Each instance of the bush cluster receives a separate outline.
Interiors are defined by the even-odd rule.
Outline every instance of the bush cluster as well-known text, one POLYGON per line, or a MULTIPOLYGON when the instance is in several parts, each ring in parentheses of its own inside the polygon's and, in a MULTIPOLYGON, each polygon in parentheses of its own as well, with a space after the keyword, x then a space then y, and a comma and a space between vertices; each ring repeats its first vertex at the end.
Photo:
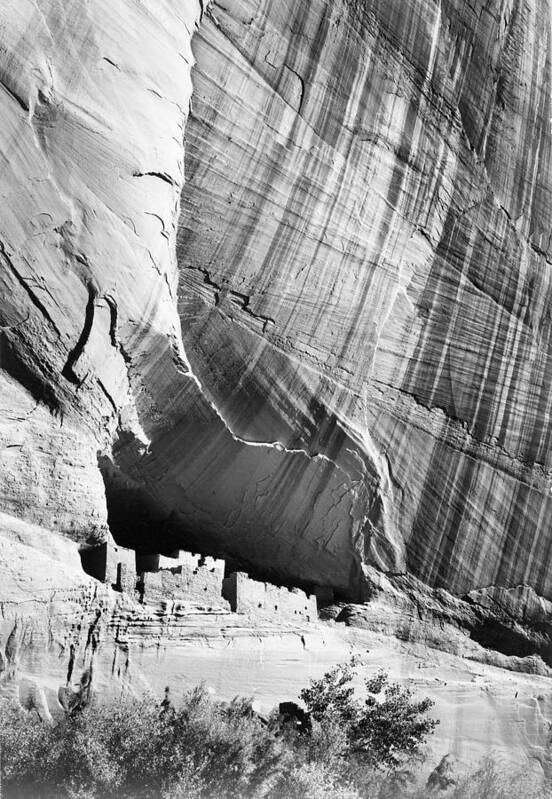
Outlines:
POLYGON ((352 681, 357 660, 353 658, 348 664, 337 666, 328 672, 319 680, 312 681, 311 686, 301 691, 301 698, 309 710, 313 719, 323 725, 329 722, 342 731, 344 736, 344 746, 342 754, 349 764, 352 760, 378 768, 397 768, 406 762, 419 757, 427 738, 439 723, 426 715, 434 704, 428 697, 418 702, 409 688, 390 682, 386 673, 381 671, 374 676, 365 679, 366 699, 363 704, 356 699, 352 681))
MULTIPOLYGON (((366 700, 357 700, 352 685, 355 661, 332 669, 300 693, 308 714, 308 724, 300 724, 276 711, 267 718, 258 717, 248 700, 238 698, 229 703, 217 701, 201 686, 187 693, 177 707, 167 700, 123 698, 112 705, 76 702, 59 722, 52 726, 14 704, 3 704, 0 715, 1 799, 247 799, 384 799, 428 796, 415 787, 409 768, 421 757, 424 743, 436 724, 427 714, 432 704, 429 699, 416 700, 409 689, 391 683, 383 672, 366 679, 366 700)), ((474 782, 453 785, 453 799, 508 798, 514 794, 473 792, 474 782)), ((486 771, 479 774, 479 781, 495 789, 500 782, 486 771)))

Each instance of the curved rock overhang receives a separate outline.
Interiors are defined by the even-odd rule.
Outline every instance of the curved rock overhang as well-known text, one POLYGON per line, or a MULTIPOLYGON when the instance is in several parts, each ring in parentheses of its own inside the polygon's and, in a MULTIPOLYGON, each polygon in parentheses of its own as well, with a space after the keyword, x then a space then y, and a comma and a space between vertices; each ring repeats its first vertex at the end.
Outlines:
POLYGON ((0 70, 5 172, 1 224, 4 439, 10 447, 2 480, 2 509, 80 539, 105 536, 108 520, 97 458, 105 478, 113 532, 159 551, 179 541, 240 559, 285 582, 331 584, 345 596, 363 597, 363 563, 391 572, 410 571, 428 583, 462 593, 481 586, 528 584, 550 598, 550 420, 552 360, 550 289, 550 7, 546 0, 475 2, 392 2, 227 0, 175 9, 174 3, 82 6, 70 17, 56 5, 23 1, 9 26, 0 70))

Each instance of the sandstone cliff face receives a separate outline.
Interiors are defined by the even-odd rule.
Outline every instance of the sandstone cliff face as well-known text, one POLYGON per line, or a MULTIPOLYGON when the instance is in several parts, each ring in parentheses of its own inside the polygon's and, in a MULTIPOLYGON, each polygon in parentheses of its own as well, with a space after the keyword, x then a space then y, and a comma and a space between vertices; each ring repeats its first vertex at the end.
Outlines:
POLYGON ((106 535, 105 492, 97 464, 97 453, 110 447, 116 430, 132 438, 142 450, 148 443, 136 410, 141 397, 147 407, 146 374, 178 355, 178 322, 175 311, 174 218, 182 172, 182 128, 190 92, 190 36, 200 9, 192 5, 179 15, 170 3, 155 3, 155 11, 132 2, 84 4, 20 0, 2 5, 0 80, 2 176, 0 209, 2 418, 3 464, 0 489, 2 509, 81 539, 106 535), (146 41, 151 59, 143 59, 146 41))
POLYGON ((226 0, 221 2, 63 3, 52 0, 17 0, 1 10, 0 86, 2 175, 0 204, 2 440, 0 510, 82 542, 104 539, 108 522, 121 542, 160 550, 184 541, 214 553, 228 553, 285 582, 333 584, 344 596, 363 597, 364 564, 415 576, 458 593, 493 584, 509 587, 524 583, 551 598, 549 389, 552 370, 550 295, 550 8, 546 0, 395 2, 226 0))
POLYGON ((61 713, 60 697, 93 679, 98 691, 183 689, 205 677, 224 695, 252 692, 269 706, 354 650, 437 698, 441 723, 437 756, 453 750, 466 759, 489 747, 547 763, 551 653, 550 418, 552 400, 550 94, 550 3, 546 0, 278 0, 93 0, 7 0, 0 10, 0 691, 45 715, 61 713), (334 585, 341 597, 369 602, 330 607, 326 624, 302 625, 168 606, 163 590, 149 608, 83 574, 77 547, 106 540, 109 527, 122 545, 160 552, 188 544, 205 553, 234 555, 250 571, 299 586, 334 585))
POLYGON ((281 700, 297 700, 299 690, 334 664, 356 654, 371 673, 384 666, 394 680, 404 681, 420 695, 435 699, 434 714, 440 721, 438 734, 432 737, 425 769, 429 772, 445 754, 453 752, 464 766, 474 766, 484 753, 550 776, 550 670, 537 658, 506 656, 490 652, 471 639, 467 628, 473 609, 441 590, 434 593, 401 577, 394 587, 380 573, 372 572, 372 601, 363 605, 332 607, 325 612, 339 621, 308 621, 292 612, 288 616, 247 608, 235 614, 210 594, 208 603, 193 596, 185 603, 147 590, 141 603, 131 593, 118 593, 82 573, 76 543, 56 533, 0 513, 0 698, 12 697, 47 720, 59 718, 75 696, 91 687, 107 703, 115 694, 135 695, 147 690, 160 699, 167 684, 176 702, 184 691, 203 681, 221 698, 230 699, 237 694, 253 697, 266 712, 281 700))
POLYGON ((195 374, 235 437, 259 445, 252 450, 208 429, 191 436, 206 445, 190 466, 180 458, 171 478, 185 474, 190 504, 208 504, 194 477, 198 475, 217 491, 204 524, 257 562, 353 588, 361 560, 395 572, 407 569, 428 582, 461 593, 477 586, 528 584, 550 597, 550 419, 551 333, 550 8, 547 2, 344 2, 225 2, 212 3, 194 43, 192 112, 186 128, 186 177, 178 235, 179 305, 184 345, 195 374))

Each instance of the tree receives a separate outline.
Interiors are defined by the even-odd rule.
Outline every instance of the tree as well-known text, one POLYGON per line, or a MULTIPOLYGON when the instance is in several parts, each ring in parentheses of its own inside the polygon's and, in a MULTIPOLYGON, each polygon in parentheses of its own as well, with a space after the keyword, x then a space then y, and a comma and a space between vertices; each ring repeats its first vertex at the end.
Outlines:
POLYGON ((299 726, 282 721, 282 713, 275 711, 267 718, 256 715, 249 699, 237 698, 228 703, 213 698, 202 685, 188 692, 174 705, 167 692, 162 703, 152 696, 117 698, 103 705, 93 695, 89 701, 74 703, 72 695, 64 694, 68 710, 53 726, 15 704, 0 699, 0 732, 2 791, 6 799, 128 799, 329 799, 363 799, 375 797, 389 774, 382 770, 413 755, 436 724, 425 717, 431 700, 414 701, 411 691, 389 683, 384 673, 366 680, 368 699, 357 700, 352 683, 357 660, 334 668, 301 692, 313 723, 299 726))
POLYGON ((316 722, 326 721, 330 715, 336 721, 349 725, 355 720, 358 714, 358 704, 354 698, 355 690, 351 683, 354 677, 355 669, 359 662, 358 658, 352 657, 348 663, 338 665, 326 672, 321 679, 311 681, 311 686, 300 691, 300 697, 316 722))
POLYGON ((364 680, 367 696, 364 702, 357 699, 352 683, 359 660, 354 658, 348 663, 336 666, 301 692, 300 696, 315 721, 322 724, 337 723, 345 732, 345 750, 342 754, 346 758, 355 758, 368 763, 373 767, 394 768, 420 755, 422 747, 439 722, 427 716, 434 703, 428 698, 416 700, 411 689, 389 681, 387 674, 382 671, 364 680))

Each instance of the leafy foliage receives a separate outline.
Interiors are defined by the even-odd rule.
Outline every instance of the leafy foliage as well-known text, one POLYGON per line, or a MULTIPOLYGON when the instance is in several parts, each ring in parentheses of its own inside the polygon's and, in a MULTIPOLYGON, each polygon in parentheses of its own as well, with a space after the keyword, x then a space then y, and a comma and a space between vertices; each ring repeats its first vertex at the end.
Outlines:
POLYGON ((213 699, 202 686, 187 693, 177 708, 166 698, 161 704, 151 699, 122 699, 111 705, 67 703, 66 715, 53 727, 15 705, 0 705, 0 735, 3 799, 214 799, 361 799, 380 796, 385 785, 382 767, 386 769, 414 755, 436 723, 424 718, 431 704, 428 699, 415 703, 409 690, 388 683, 384 673, 367 679, 368 699, 364 702, 355 698, 352 682, 357 662, 336 667, 304 689, 301 696, 311 714, 312 725, 302 732, 284 722, 276 711, 267 720, 256 716, 248 700, 237 698, 228 704, 213 699))
POLYGON ((301 697, 314 719, 320 723, 333 718, 345 732, 346 740, 344 755, 350 757, 355 755, 368 761, 373 767, 395 768, 407 761, 419 756, 428 736, 433 732, 439 722, 426 716, 434 703, 428 698, 416 702, 412 690, 395 683, 390 683, 385 671, 364 679, 367 697, 363 703, 356 699, 352 682, 358 661, 353 658, 348 664, 338 665, 301 692, 301 697))
POLYGON ((358 663, 358 659, 353 657, 348 663, 337 665, 317 680, 312 680, 310 687, 304 689, 300 692, 300 696, 315 720, 319 722, 331 716, 346 726, 350 725, 357 716, 358 710, 354 697, 355 692, 352 683, 354 675, 354 670, 358 663))
POLYGON ((246 704, 239 699, 227 705, 213 701, 202 687, 188 693, 180 707, 161 710, 155 702, 145 699, 141 701, 123 700, 112 706, 89 705, 80 712, 68 715, 54 727, 50 727, 14 708, 3 714, 0 724, 4 792, 6 797, 29 796, 38 799, 64 797, 156 799, 161 795, 167 797, 238 796, 263 796, 282 768, 283 752, 280 740, 273 734, 266 734, 260 721, 246 711, 246 704))
POLYGON ((552 793, 550 786, 546 787, 536 775, 528 774, 526 769, 515 771, 506 764, 500 764, 486 757, 479 765, 475 771, 462 777, 447 795, 446 799, 550 799, 552 793))

